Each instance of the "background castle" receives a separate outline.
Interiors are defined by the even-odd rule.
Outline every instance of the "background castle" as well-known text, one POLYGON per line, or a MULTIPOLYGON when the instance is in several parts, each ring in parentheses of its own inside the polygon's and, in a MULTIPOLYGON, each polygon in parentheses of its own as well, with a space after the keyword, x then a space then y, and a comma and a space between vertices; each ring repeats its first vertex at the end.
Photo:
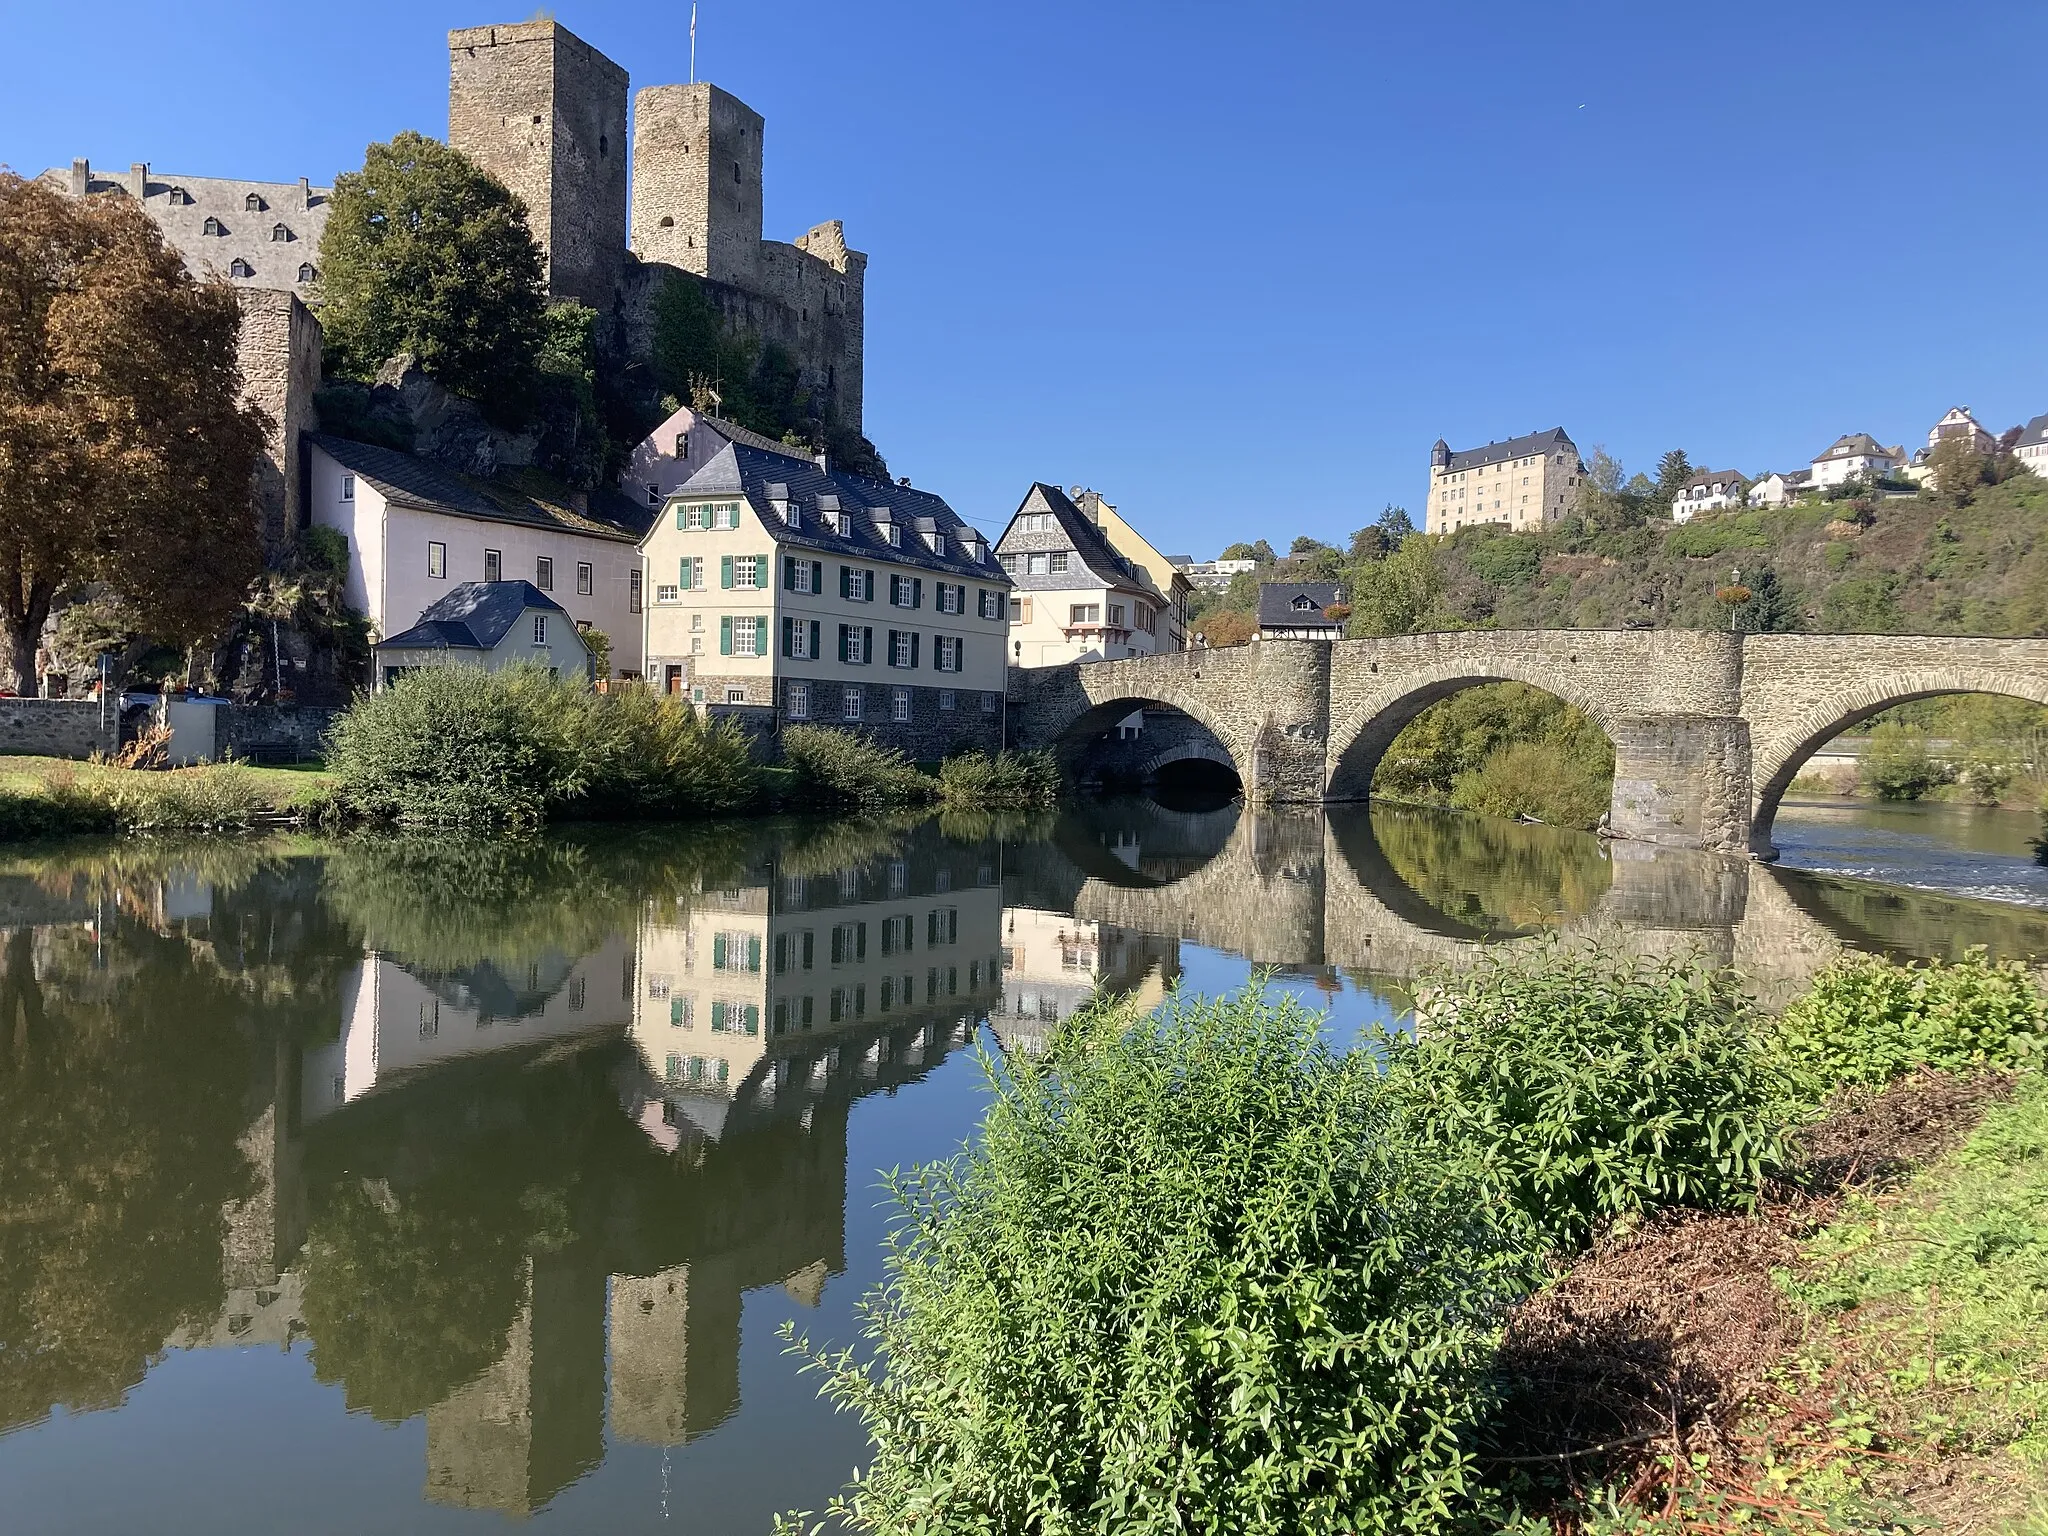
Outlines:
MULTIPOLYGON (((630 176, 628 168, 628 72, 553 20, 451 31, 448 141, 522 197, 545 258, 549 299, 580 302, 600 312, 599 347, 616 362, 645 363, 652 353, 655 300, 675 273, 693 276, 730 331, 782 349, 822 419, 859 434, 863 416, 865 254, 849 249, 839 220, 817 225, 792 245, 762 239, 763 118, 738 99, 710 84, 652 86, 635 96, 630 176)), ((300 433, 318 428, 321 333, 303 299, 317 296, 319 245, 328 209, 328 188, 166 174, 139 162, 124 175, 96 177, 83 159, 40 179, 64 194, 123 191, 136 198, 195 274, 225 278, 243 292, 242 368, 246 393, 275 423, 256 494, 266 536, 276 548, 306 524, 299 456, 300 433)))

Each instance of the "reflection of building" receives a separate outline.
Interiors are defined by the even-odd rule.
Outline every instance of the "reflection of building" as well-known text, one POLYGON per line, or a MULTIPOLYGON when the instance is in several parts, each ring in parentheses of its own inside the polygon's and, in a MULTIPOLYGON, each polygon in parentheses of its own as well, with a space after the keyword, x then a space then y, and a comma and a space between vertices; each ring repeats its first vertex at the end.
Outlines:
POLYGON ((1097 993, 1134 994, 1142 1008, 1155 1007, 1180 973, 1177 940, 1077 918, 1064 913, 1012 906, 1002 912, 1003 993, 990 1009, 989 1022, 1006 1048, 1030 1050, 1042 1048, 1052 1027, 1070 1016, 1097 993))
POLYGON ((457 971, 430 971, 373 951, 344 979, 339 1039, 306 1052, 300 1084, 303 1117, 313 1122, 403 1071, 502 1048, 593 1033, 622 1026, 630 1019, 633 954, 627 939, 619 935, 580 959, 550 951, 517 964, 485 960, 457 971))

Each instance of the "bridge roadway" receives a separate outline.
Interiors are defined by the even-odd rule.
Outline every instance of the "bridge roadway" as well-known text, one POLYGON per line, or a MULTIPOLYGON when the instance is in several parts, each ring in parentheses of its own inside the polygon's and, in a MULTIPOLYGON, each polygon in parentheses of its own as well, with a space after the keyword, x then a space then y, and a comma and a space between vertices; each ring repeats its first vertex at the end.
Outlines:
POLYGON ((1616 746, 1616 775, 1608 822, 1616 837, 1771 858, 1770 827, 1781 797, 1807 756, 1838 732, 1892 705, 1938 694, 1984 691, 2048 704, 2048 640, 1905 636, 1743 635, 1682 630, 1456 631, 1331 643, 1286 640, 1142 658, 1010 671, 1010 738, 1019 747, 1047 747, 1100 734, 1144 704, 1180 709, 1212 733, 1255 804, 1366 799, 1375 769, 1397 733, 1425 707, 1466 687, 1508 679, 1537 686, 1577 706, 1601 725, 1616 746))
POLYGON ((1264 965, 1340 968, 1408 981, 1439 968, 1461 969, 1492 945, 1535 942, 1541 931, 1598 939, 1636 954, 1673 956, 1692 953, 1738 970, 1765 1004, 1778 1007, 1795 995, 1848 937, 1864 947, 1884 946, 1885 935, 1849 932, 1840 916, 1821 910, 1803 878, 1757 867, 1744 858, 1616 840, 1581 873, 1579 907, 1553 928, 1487 929, 1434 907, 1393 864, 1366 816, 1327 817, 1314 806, 1262 810, 1232 808, 1202 816, 1157 815, 1161 825, 1138 834, 1149 855, 1133 866, 1112 846, 1072 837, 1016 849, 1005 873, 1004 903, 1072 913, 1077 918, 1225 950, 1264 965))

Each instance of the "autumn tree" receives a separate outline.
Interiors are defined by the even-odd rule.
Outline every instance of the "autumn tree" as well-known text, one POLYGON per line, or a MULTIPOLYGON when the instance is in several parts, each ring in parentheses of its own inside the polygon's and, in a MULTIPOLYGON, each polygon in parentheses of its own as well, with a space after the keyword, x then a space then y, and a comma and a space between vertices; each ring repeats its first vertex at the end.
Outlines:
POLYGON ((19 692, 34 693, 38 642, 58 593, 77 584, 98 581, 122 597, 147 632, 189 644, 214 631, 234 613, 263 559, 252 485, 267 422, 260 411, 240 402, 239 303, 228 284, 194 281, 135 200, 115 192, 77 200, 0 172, 0 621, 5 621, 5 663, 19 692))
POLYGON ((1976 490, 1986 479, 1986 457, 1977 451, 1968 437, 1958 435, 1942 438, 1930 452, 1928 461, 1935 489, 1960 506, 1967 504, 1976 490))
POLYGON ((363 169, 338 176, 322 241, 319 290, 330 370, 366 380, 392 355, 411 352, 427 375, 505 424, 522 425, 535 404, 547 327, 543 256, 520 199, 457 150, 411 131, 367 148, 363 169))

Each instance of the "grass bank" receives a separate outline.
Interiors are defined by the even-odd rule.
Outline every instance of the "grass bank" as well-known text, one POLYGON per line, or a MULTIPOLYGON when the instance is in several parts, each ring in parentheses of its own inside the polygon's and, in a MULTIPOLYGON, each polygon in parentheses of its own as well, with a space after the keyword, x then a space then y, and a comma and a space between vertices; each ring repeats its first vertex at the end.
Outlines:
POLYGON ((63 759, 24 756, 0 758, 0 841, 89 832, 183 830, 237 830, 269 822, 303 819, 316 813, 331 791, 328 776, 316 769, 262 768, 232 764, 169 770, 124 769, 63 759))

